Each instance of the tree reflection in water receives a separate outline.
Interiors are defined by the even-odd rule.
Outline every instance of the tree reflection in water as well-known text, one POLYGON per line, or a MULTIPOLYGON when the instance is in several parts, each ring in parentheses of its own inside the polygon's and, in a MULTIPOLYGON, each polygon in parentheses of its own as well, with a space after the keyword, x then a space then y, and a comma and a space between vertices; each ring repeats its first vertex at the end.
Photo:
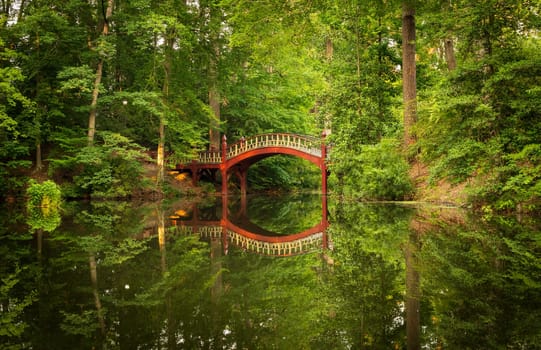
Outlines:
MULTIPOLYGON (((193 215, 190 203, 135 205, 131 203, 68 203, 59 226, 50 231, 26 224, 24 215, 13 211, 4 217, 0 230, 1 324, 0 341, 7 348, 61 349, 86 348, 188 348, 371 349, 442 348, 452 349, 535 348, 541 341, 541 327, 537 321, 541 310, 540 229, 526 218, 520 224, 512 218, 494 218, 489 222, 470 217, 458 210, 386 204, 336 203, 331 201, 328 234, 329 249, 285 257, 275 257, 255 254, 220 239, 207 239, 191 234, 182 234, 167 218, 173 215, 193 215)), ((233 221, 240 224, 247 216, 251 223, 278 237, 291 232, 302 232, 317 224, 323 215, 320 196, 248 198, 244 216, 234 216, 242 202, 232 198, 224 208, 220 199, 201 203, 197 210, 199 217, 220 222, 226 208, 233 221)))

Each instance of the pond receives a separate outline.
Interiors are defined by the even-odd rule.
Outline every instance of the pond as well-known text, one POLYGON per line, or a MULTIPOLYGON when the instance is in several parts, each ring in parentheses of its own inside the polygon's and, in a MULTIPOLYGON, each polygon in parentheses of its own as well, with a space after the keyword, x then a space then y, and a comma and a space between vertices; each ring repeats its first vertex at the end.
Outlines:
POLYGON ((344 203, 316 195, 292 195, 284 196, 210 197, 194 202, 187 200, 169 203, 65 202, 61 212, 4 207, 1 212, 0 245, 0 347, 8 349, 445 349, 538 349, 541 343, 541 236, 540 224, 532 217, 479 217, 461 209, 400 203, 344 203))

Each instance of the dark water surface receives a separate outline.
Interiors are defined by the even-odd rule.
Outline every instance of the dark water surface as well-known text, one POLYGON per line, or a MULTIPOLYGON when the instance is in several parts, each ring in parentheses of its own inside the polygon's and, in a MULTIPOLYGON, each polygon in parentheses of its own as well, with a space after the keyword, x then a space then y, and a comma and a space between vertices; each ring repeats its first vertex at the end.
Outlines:
POLYGON ((61 212, 3 207, 0 213, 0 349, 408 349, 541 349, 541 233, 539 222, 530 217, 476 217, 458 209, 394 204, 338 203, 329 198, 327 216, 321 196, 274 196, 210 198, 194 203, 184 200, 174 203, 65 203, 61 212))

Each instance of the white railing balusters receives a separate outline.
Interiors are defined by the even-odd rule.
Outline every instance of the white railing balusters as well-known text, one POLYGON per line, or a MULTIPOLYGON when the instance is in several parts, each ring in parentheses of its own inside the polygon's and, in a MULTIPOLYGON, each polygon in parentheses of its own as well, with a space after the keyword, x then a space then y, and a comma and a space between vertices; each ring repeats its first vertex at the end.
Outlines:
POLYGON ((269 255, 289 255, 302 253, 321 246, 323 239, 323 232, 319 232, 307 237, 289 242, 269 242, 259 241, 242 235, 232 230, 228 230, 228 240, 235 245, 248 250, 269 255))
MULTIPOLYGON (((245 139, 229 146, 227 152, 227 160, 237 156, 242 153, 247 152, 251 150, 268 147, 284 147, 294 149, 316 156, 321 156, 321 151, 320 140, 314 137, 306 136, 302 136, 291 134, 265 134, 261 135, 257 135, 245 139)), ((217 152, 218 157, 221 159, 219 152, 217 152)))

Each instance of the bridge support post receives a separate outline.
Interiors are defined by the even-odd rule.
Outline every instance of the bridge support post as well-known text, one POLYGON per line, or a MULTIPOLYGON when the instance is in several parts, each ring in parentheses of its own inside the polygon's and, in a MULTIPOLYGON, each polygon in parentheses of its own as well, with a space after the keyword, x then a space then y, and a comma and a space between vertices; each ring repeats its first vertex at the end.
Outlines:
POLYGON ((191 168, 192 176, 192 184, 193 186, 197 186, 198 178, 198 168, 196 162, 196 160, 192 160, 191 168))
POLYGON ((325 251, 328 247, 328 243, 327 228, 329 224, 328 221, 328 209, 327 196, 326 194, 322 194, 322 212, 321 229, 323 233, 322 241, 322 246, 325 251))
POLYGON ((222 211, 221 218, 220 222, 222 227, 222 236, 221 234, 222 244, 223 254, 226 255, 228 254, 228 233, 227 229, 228 211, 228 198, 226 195, 222 195, 222 211))
POLYGON ((327 176, 326 155, 326 140, 325 140, 327 135, 325 129, 322 133, 321 148, 321 154, 320 167, 322 175, 322 186, 321 190, 324 197, 327 193, 327 176))
POLYGON ((221 158, 221 163, 220 167, 222 179, 222 188, 221 192, 223 196, 227 195, 228 170, 227 167, 227 138, 225 134, 222 137, 221 154, 222 160, 221 158))

